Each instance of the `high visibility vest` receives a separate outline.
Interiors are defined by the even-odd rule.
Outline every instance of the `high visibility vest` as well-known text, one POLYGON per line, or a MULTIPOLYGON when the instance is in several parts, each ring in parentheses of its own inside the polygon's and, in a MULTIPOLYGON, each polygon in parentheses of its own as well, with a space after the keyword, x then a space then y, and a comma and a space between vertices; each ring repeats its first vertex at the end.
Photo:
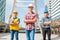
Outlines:
MULTIPOLYGON (((17 25, 10 25, 10 30, 19 30, 20 28, 19 29, 19 24, 15 24, 17 25)), ((17 18, 13 20, 13 24, 14 23, 18 22, 19 19, 17 18)))

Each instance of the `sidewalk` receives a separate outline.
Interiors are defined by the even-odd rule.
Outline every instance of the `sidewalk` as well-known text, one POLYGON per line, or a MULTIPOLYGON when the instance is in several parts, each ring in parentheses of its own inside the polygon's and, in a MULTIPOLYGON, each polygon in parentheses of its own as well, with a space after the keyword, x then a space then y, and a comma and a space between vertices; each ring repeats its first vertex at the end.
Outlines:
MULTIPOLYGON (((10 34, 8 33, 0 33, 0 40, 10 40, 10 34)), ((25 33, 19 33, 19 40, 26 40, 26 36, 25 33)), ((35 36, 35 40, 42 40, 42 34, 36 33, 35 36)), ((52 40, 60 40, 60 36, 58 35, 56 35, 52 34, 52 40)), ((15 40, 15 39, 14 38, 14 40, 15 40)))

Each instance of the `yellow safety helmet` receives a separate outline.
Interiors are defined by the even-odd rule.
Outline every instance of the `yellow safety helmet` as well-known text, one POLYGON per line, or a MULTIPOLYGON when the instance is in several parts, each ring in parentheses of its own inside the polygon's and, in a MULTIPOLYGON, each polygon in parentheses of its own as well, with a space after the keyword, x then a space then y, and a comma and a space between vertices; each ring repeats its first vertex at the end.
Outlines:
POLYGON ((17 10, 13 10, 14 15, 15 14, 18 14, 18 11, 17 10))

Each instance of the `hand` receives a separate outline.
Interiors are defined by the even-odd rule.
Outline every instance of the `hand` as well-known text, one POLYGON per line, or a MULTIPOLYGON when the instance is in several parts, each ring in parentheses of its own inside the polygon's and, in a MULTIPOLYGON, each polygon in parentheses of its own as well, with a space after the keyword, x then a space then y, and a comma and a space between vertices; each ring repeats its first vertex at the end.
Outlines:
POLYGON ((24 20, 25 23, 32 23, 28 20, 24 20))
POLYGON ((10 25, 14 25, 14 23, 10 23, 10 25))
POLYGON ((20 23, 18 22, 13 23, 16 25, 20 23))
POLYGON ((33 20, 24 20, 25 23, 35 23, 35 21, 33 20))
POLYGON ((44 22, 44 26, 45 24, 46 26, 50 24, 48 22, 44 22))
POLYGON ((50 22, 44 22, 44 25, 48 25, 52 23, 50 22))

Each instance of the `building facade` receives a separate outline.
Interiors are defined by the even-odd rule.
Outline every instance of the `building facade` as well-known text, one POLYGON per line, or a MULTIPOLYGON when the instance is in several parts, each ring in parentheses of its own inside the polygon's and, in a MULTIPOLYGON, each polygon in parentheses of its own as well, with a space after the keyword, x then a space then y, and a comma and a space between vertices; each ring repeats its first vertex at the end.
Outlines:
POLYGON ((6 0, 0 0, 0 20, 1 22, 5 22, 5 12, 6 4, 6 0))
POLYGON ((49 13, 52 19, 52 20, 56 20, 60 18, 60 0, 45 0, 46 4, 48 7, 49 13))

